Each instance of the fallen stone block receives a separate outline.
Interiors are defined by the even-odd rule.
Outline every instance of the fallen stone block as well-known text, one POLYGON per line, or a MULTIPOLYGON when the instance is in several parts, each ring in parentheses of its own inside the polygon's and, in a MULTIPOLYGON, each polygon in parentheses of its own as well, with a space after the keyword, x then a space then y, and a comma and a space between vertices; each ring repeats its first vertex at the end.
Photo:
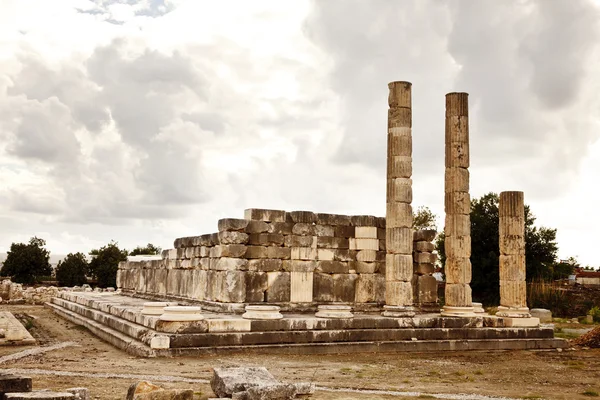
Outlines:
POLYGON ((65 389, 65 392, 74 394, 74 399, 79 400, 90 400, 91 398, 90 394, 88 389, 86 388, 78 387, 80 388, 71 388, 65 389))
POLYGON ((271 385, 252 387, 245 391, 232 394, 232 400, 283 400, 294 399, 297 393, 296 386, 292 384, 279 383, 271 385))
POLYGON ((214 368, 210 383, 213 391, 219 398, 230 397, 235 393, 244 392, 253 387, 277 385, 279 383, 265 367, 235 367, 231 368, 214 368))
POLYGON ((29 377, 12 375, 10 374, 0 374, 0 399, 2 394, 14 392, 30 392, 32 389, 32 379, 29 377))
POLYGON ((536 317, 540 319, 540 323, 551 323, 552 321, 552 313, 550 310, 538 308, 533 308, 535 309, 530 309, 530 313, 532 317, 536 317))
POLYGON ((126 396, 126 400, 133 400, 138 395, 147 393, 163 389, 159 386, 154 384, 148 381, 140 381, 132 384, 129 388, 126 396))
POLYGON ((30 392, 24 392, 8 393, 4 395, 4 400, 19 400, 38 399, 61 400, 71 400, 75 399, 75 395, 73 393, 63 392, 41 391, 34 391, 30 392))

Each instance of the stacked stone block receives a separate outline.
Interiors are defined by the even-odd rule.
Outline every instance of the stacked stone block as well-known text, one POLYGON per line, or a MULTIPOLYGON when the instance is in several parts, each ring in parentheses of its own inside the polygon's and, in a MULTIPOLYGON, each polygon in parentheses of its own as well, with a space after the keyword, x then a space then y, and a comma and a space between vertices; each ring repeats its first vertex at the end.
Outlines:
POLYGON ((221 303, 383 303, 385 290, 385 219, 371 216, 352 216, 295 211, 248 209, 244 219, 223 219, 218 222, 219 232, 195 237, 176 238, 173 249, 163 251, 162 259, 120 263, 118 273, 118 286, 126 292, 133 292, 141 295, 160 296, 221 303))
POLYGON ((496 315, 507 317, 530 317, 529 311, 526 300, 526 274, 524 196, 523 191, 500 192, 499 211, 500 282, 500 306, 496 315))
POLYGON ((412 266, 412 244, 413 240, 412 225, 412 133, 411 82, 392 82, 388 85, 389 91, 387 166, 386 227, 386 310, 383 315, 394 317, 413 316, 412 266))
POLYGON ((446 98, 445 149, 445 245, 446 260, 445 267, 446 281, 444 315, 472 315, 472 300, 470 284, 471 280, 471 265, 470 261, 471 249, 470 224, 469 168, 469 136, 468 113, 468 93, 448 93, 446 98))
POLYGON ((433 253, 435 247, 432 242, 436 235, 436 230, 419 230, 414 232, 413 241, 413 287, 414 303, 420 311, 429 312, 439 312, 439 308, 437 304, 437 281, 433 275, 437 258, 437 254, 433 253))

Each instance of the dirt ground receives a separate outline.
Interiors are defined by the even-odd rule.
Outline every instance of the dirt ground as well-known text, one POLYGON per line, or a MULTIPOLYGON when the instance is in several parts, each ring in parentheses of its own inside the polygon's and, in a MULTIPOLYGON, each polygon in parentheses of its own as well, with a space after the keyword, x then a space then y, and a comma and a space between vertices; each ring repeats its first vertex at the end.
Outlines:
MULTIPOLYGON (((71 341, 78 345, 0 363, 0 370, 15 369, 23 370, 34 379, 34 389, 48 388, 55 390, 71 387, 88 387, 94 399, 123 399, 129 385, 140 379, 138 375, 150 375, 151 381, 169 388, 193 388, 199 400, 213 396, 208 381, 214 366, 265 366, 279 379, 291 382, 311 381, 323 388, 370 389, 421 393, 413 395, 370 393, 334 392, 319 390, 313 395, 313 399, 380 399, 433 398, 442 394, 461 394, 533 399, 586 399, 600 393, 600 349, 585 349, 557 351, 453 352, 437 353, 415 353, 285 356, 240 354, 236 355, 149 359, 133 357, 100 340, 85 329, 60 318, 42 306, 0 306, 4 310, 33 317, 31 332, 43 346, 71 341), (118 374, 118 377, 106 377, 101 374, 118 374), (60 376, 66 372, 77 376, 60 376), (201 381, 186 383, 185 379, 201 381), (166 382, 169 375, 174 381, 166 382)), ((35 347, 1 346, 0 357, 35 347)))

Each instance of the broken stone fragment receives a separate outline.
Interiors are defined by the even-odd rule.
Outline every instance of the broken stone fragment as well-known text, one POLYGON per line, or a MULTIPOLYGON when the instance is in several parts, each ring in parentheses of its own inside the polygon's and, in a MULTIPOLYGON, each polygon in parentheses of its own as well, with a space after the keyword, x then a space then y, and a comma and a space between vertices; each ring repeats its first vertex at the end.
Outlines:
POLYGON ((279 383, 265 367, 233 367, 231 368, 214 368, 210 383, 213 391, 219 398, 228 397, 232 397, 233 393, 243 392, 253 387, 275 385, 279 383))
POLYGON ((33 400, 37 399, 58 400, 71 400, 75 399, 75 395, 72 393, 64 392, 42 391, 34 391, 30 392, 24 392, 6 393, 2 399, 19 400, 33 400))
POLYGON ((24 376, 19 376, 8 374, 0 374, 0 395, 4 393, 19 392, 28 392, 32 390, 32 378, 24 376))
POLYGON ((245 391, 232 394, 232 400, 283 400, 294 399, 297 393, 296 386, 292 384, 279 383, 262 386, 252 387, 245 391))

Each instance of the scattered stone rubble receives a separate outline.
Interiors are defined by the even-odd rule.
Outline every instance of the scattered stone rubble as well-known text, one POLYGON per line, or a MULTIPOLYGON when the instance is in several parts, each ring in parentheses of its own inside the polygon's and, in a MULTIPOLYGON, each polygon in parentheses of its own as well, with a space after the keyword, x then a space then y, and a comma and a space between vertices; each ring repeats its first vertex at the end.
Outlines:
POLYGON ((7 374, 0 373, 0 399, 9 400, 25 400, 29 399, 36 400, 46 399, 51 400, 90 400, 90 395, 87 388, 72 388, 66 389, 60 392, 56 392, 48 390, 40 390, 32 391, 32 380, 30 377, 7 374))
POLYGON ((192 400, 194 395, 193 389, 166 389, 147 381, 141 381, 131 385, 128 390, 126 397, 126 400, 192 400))
POLYGON ((218 398, 228 398, 240 400, 282 400, 293 399, 299 396, 310 395, 314 393, 314 385, 310 383, 298 383, 294 384, 281 382, 276 379, 265 367, 234 367, 232 368, 214 368, 213 375, 211 379, 211 387, 213 391, 218 398))
POLYGON ((580 336, 571 342, 575 345, 593 348, 600 348, 600 325, 589 332, 580 336))
POLYGON ((81 286, 76 286, 71 288, 67 287, 46 286, 34 287, 24 287, 23 284, 13 282, 9 279, 5 279, 0 284, 0 302, 8 304, 21 304, 42 305, 47 302, 48 302, 60 292, 63 291, 88 292, 96 291, 105 292, 115 292, 114 288, 99 289, 101 288, 92 289, 89 285, 85 284, 81 286))

